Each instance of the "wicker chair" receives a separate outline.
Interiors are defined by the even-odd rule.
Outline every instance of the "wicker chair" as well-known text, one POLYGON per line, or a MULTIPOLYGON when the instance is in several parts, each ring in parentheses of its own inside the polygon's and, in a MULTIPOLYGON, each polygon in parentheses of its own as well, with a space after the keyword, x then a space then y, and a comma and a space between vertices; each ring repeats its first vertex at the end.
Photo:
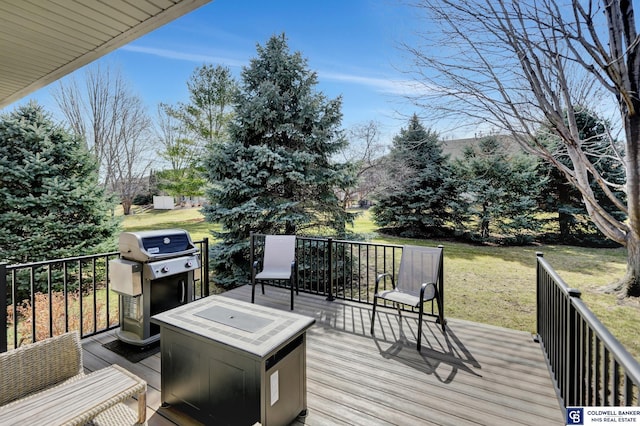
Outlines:
MULTIPOLYGON (((11 409, 11 405, 16 403, 25 398, 47 389, 78 380, 84 376, 84 371, 82 357, 82 348, 78 331, 73 331, 51 338, 37 342, 0 354, 0 410, 11 409)), ((87 421, 86 425, 107 426, 139 425, 137 421, 137 413, 123 403, 119 403, 104 410, 99 407, 95 407, 96 417, 87 421)))

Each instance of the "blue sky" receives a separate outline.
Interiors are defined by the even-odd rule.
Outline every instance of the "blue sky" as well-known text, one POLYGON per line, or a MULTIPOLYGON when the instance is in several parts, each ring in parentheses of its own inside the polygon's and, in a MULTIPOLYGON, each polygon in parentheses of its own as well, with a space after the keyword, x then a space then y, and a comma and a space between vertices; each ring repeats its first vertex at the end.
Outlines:
MULTIPOLYGON (((174 104, 188 99, 186 84, 194 68, 205 63, 228 66, 238 79, 242 70, 256 54, 256 45, 265 43, 272 35, 286 33, 291 51, 300 51, 308 61, 309 68, 318 73, 319 84, 316 88, 330 98, 343 97, 343 128, 371 120, 380 121, 387 142, 407 123, 407 116, 416 110, 401 96, 410 86, 410 78, 403 73, 407 54, 399 46, 400 42, 409 40, 416 28, 415 10, 400 0, 329 0, 317 1, 295 0, 215 0, 210 3, 142 37, 100 59, 99 62, 118 68, 129 83, 149 107, 149 113, 154 115, 158 102, 174 104)), ((55 83, 7 107, 5 111, 34 98, 51 110, 56 108, 49 91, 55 83)), ((74 74, 80 80, 83 75, 83 69, 74 74)))

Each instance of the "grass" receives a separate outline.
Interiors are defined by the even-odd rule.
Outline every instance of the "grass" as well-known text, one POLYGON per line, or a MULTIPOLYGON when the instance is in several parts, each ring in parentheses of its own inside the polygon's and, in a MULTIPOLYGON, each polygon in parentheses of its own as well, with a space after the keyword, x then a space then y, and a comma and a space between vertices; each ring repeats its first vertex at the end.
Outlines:
POLYGON ((136 231, 154 229, 181 228, 187 230, 194 241, 199 241, 206 237, 212 238, 211 230, 220 230, 220 227, 206 222, 203 216, 200 212, 200 208, 180 208, 172 210, 150 210, 128 216, 124 216, 122 226, 124 231, 136 231))
MULTIPOLYGON (((543 252, 545 258, 569 286, 580 290, 584 301, 600 320, 636 359, 640 359, 640 341, 637 337, 637 325, 640 321, 640 302, 627 300, 622 304, 615 295, 602 293, 602 287, 617 280, 624 274, 626 266, 626 250, 622 248, 612 249, 546 245, 518 247, 485 246, 473 245, 457 242, 403 239, 376 234, 377 229, 366 210, 358 215, 351 230, 374 242, 391 244, 444 245, 445 255, 445 312, 447 317, 462 319, 535 333, 536 323, 535 313, 536 307, 535 281, 536 253, 543 252)), ((125 217, 123 223, 124 230, 137 230, 176 227, 186 229, 195 241, 206 236, 211 237, 209 229, 219 229, 214 225, 206 223, 197 208, 166 211, 152 211, 125 217)))

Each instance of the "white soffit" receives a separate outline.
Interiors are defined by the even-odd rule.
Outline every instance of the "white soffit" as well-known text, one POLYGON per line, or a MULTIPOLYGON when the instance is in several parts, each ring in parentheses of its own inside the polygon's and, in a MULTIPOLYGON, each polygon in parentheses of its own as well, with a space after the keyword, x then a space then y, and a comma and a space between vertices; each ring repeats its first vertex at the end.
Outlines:
POLYGON ((0 109, 8 105, 145 34, 209 2, 211 0, 0 0, 0 109))

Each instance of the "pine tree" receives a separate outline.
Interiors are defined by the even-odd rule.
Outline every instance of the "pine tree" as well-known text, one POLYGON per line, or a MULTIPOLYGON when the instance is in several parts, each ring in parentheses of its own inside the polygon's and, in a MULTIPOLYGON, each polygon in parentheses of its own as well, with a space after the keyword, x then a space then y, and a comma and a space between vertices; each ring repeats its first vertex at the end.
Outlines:
POLYGON ((466 147, 463 153, 463 158, 455 161, 454 166, 458 186, 469 200, 467 213, 477 224, 480 238, 487 241, 493 233, 498 233, 503 241, 512 240, 517 243, 528 242, 538 230, 541 224, 536 215, 538 207, 537 200, 546 181, 537 170, 538 162, 536 158, 526 154, 508 155, 495 137, 481 139, 477 147, 466 147))
POLYGON ((317 80, 316 74, 308 69, 307 62, 298 52, 290 54, 285 35, 271 37, 264 46, 257 45, 257 55, 242 72, 240 90, 235 101, 235 116, 228 128, 229 140, 213 146, 205 162, 206 175, 211 187, 206 194, 211 203, 202 210, 208 221, 222 224, 222 231, 213 235, 222 240, 213 247, 211 255, 212 267, 217 271, 216 283, 231 286, 248 278, 248 238, 251 232, 296 234, 312 228, 333 229, 336 235, 342 235, 350 217, 341 206, 334 189, 350 179, 347 166, 332 163, 331 158, 346 142, 339 127, 342 119, 340 99, 327 100, 323 94, 315 91, 317 80))
POLYGON ((19 263, 46 260, 90 253, 101 244, 115 244, 112 238, 118 229, 117 222, 110 215, 113 205, 98 182, 97 165, 79 140, 60 127, 56 126, 40 106, 32 103, 0 117, 0 261, 19 263))
MULTIPOLYGON (((544 206, 546 210, 557 214, 560 241, 568 244, 617 245, 607 238, 592 222, 586 209, 580 193, 556 167, 545 163, 544 167, 549 177, 548 191, 545 192, 544 206)), ((623 162, 615 153, 623 151, 619 142, 611 139, 611 135, 607 131, 610 125, 588 109, 580 107, 575 110, 575 120, 581 140, 581 149, 588 153, 596 170, 614 189, 617 198, 626 202, 626 197, 622 189, 625 185, 626 177, 623 162)), ((568 166, 569 160, 566 148, 550 130, 549 126, 542 126, 537 138, 547 145, 558 161, 568 166)), ((595 180, 591 176, 591 186, 595 197, 608 214, 621 221, 625 221, 625 214, 618 209, 604 193, 595 180)))
POLYGON ((393 145, 387 160, 388 185, 378 193, 376 203, 372 209, 375 221, 378 225, 402 236, 413 237, 426 237, 443 234, 446 226, 455 220, 451 206, 457 197, 455 187, 448 164, 448 156, 444 155, 437 133, 424 128, 418 117, 414 113, 406 129, 402 129, 393 139, 393 145))

